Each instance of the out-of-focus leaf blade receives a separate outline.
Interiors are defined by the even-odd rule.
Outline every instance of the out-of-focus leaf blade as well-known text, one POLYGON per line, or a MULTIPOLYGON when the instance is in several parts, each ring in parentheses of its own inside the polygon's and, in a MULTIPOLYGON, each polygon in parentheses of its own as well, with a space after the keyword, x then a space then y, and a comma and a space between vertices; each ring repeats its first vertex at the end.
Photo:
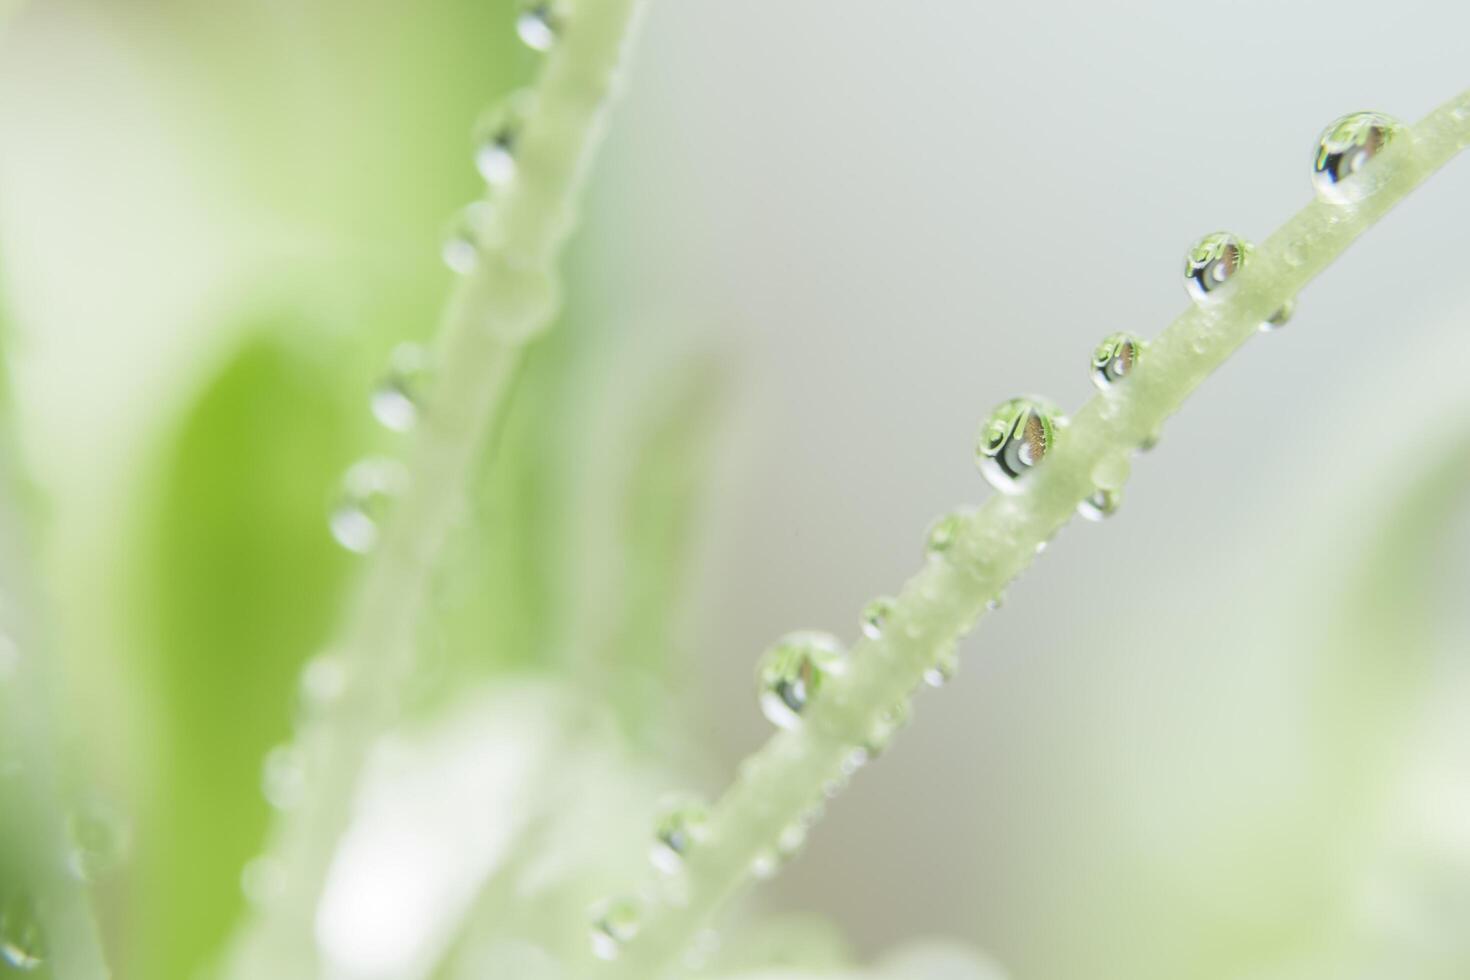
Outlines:
POLYGON ((325 532, 324 509, 350 440, 350 409, 331 387, 329 371, 280 337, 295 323, 275 323, 249 334, 244 346, 207 385, 170 443, 129 563, 138 578, 118 582, 134 596, 137 656, 155 684, 156 760, 150 811, 143 816, 135 872, 135 976, 189 976, 223 935, 239 903, 239 870, 259 843, 268 813, 259 788, 261 760, 270 745, 288 734, 293 673, 329 631, 346 563, 325 532))
POLYGON ((698 530, 698 513, 709 470, 723 391, 719 366, 710 358, 671 374, 679 380, 671 389, 657 391, 647 404, 622 495, 621 574, 614 588, 621 604, 600 665, 630 726, 665 720, 654 706, 664 702, 670 673, 689 667, 675 662, 672 649, 680 602, 685 593, 698 530))

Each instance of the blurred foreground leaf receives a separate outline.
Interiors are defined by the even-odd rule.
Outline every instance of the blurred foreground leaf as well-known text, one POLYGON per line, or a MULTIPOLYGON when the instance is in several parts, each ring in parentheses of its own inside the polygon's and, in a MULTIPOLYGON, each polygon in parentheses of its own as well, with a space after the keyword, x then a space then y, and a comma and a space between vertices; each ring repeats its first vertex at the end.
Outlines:
POLYGON ((324 529, 327 494, 343 464, 351 411, 330 385, 331 373, 282 337, 304 331, 290 320, 266 322, 209 383, 169 444, 132 558, 139 578, 123 583, 135 596, 140 660, 154 676, 157 758, 150 812, 140 821, 131 976, 188 976, 223 937, 238 904, 240 868, 259 844, 268 812, 259 789, 261 758, 288 730, 293 673, 328 632, 346 565, 324 529))

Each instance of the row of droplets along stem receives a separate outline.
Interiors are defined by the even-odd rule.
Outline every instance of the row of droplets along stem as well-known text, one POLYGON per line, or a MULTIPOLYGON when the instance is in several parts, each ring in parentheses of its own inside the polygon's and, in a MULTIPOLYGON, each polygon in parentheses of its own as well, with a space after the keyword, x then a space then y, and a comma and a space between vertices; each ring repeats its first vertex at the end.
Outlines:
MULTIPOLYGON (((801 631, 784 636, 763 654, 757 668, 757 698, 763 714, 775 726, 789 732, 798 731, 809 708, 848 668, 848 655, 841 641, 827 632, 801 631)), ((982 424, 975 453, 977 467, 994 490, 1010 497, 1026 493, 1028 475, 1051 455, 1068 426, 1067 416, 1044 398, 1025 396, 1002 401, 982 424)), ((1357 112, 1333 122, 1319 138, 1310 176, 1320 199, 1348 209, 1371 196, 1380 184, 1370 162, 1405 132, 1402 124, 1380 112, 1357 112)), ((1204 235, 1186 254, 1183 275, 1187 293, 1198 306, 1207 307, 1226 300, 1256 251, 1249 241, 1226 231, 1204 235)), ((696 798, 682 796, 662 810, 654 824, 653 863, 664 874, 680 875, 690 851, 709 842, 710 807, 696 798)), ((639 934, 645 905, 654 900, 680 905, 681 889, 645 889, 641 894, 606 899, 591 909, 590 943, 597 957, 614 961, 639 934)), ((1120 331, 1103 339, 1091 353, 1090 378, 1105 398, 1120 392, 1147 352, 1148 344, 1135 334, 1120 331)), ((1099 522, 1117 512, 1131 468, 1126 451, 1104 455, 1090 470, 1092 490, 1075 505, 1077 514, 1099 522)), ((824 796, 831 796, 868 760, 879 754, 910 716, 909 698, 881 709, 868 735, 849 747, 837 777, 822 786, 824 796)), ((815 802, 784 827, 772 845, 758 850, 747 871, 756 878, 768 877, 795 852, 824 808, 815 802)), ((930 560, 944 561, 974 511, 960 510, 937 519, 925 537, 925 554, 930 560)), ((884 595, 869 602, 860 616, 860 632, 870 643, 881 644, 899 600, 884 595)), ((921 676, 936 688, 953 676, 959 664, 954 641, 941 642, 921 676)), ((1265 333, 1288 322, 1296 304, 1290 298, 1258 325, 1265 333)), ((1159 437, 1156 429, 1132 446, 1135 451, 1151 450, 1159 437)), ((1001 601, 999 593, 985 604, 993 611, 1001 601)))
POLYGON ((372 417, 392 432, 415 434, 403 461, 375 455, 348 466, 325 523, 334 541, 352 554, 371 555, 332 649, 309 663, 302 673, 303 704, 291 741, 270 751, 262 765, 261 791, 278 814, 268 843, 242 872, 241 883, 255 908, 226 952, 223 975, 241 978, 294 969, 316 953, 310 922, 337 836, 348 820, 350 791, 374 737, 391 723, 402 677, 411 667, 412 634, 429 580, 475 460, 505 403, 527 339, 550 326, 557 306, 555 265, 574 224, 571 203, 582 185, 642 0, 599 0, 590 3, 524 2, 516 15, 515 32, 533 50, 547 55, 533 88, 510 95, 475 126, 473 164, 485 182, 486 197, 457 216, 441 254, 457 278, 432 354, 407 342, 393 349, 386 371, 368 399, 372 417))
MULTIPOLYGON (((522 131, 535 106, 534 92, 523 88, 508 95, 482 115, 474 128, 473 164, 486 185, 487 196, 465 206, 452 219, 442 240, 441 257, 448 270, 463 277, 475 273, 485 249, 493 244, 496 234, 495 194, 514 180, 519 166, 517 152, 522 131)), ((377 543, 379 529, 393 499, 406 489, 407 473, 401 464, 385 457, 370 457, 354 463, 345 473, 328 521, 332 536, 341 547, 358 555, 370 552, 377 543)), ((393 433, 408 433, 417 425, 432 378, 431 354, 415 342, 402 342, 391 351, 386 368, 372 390, 368 401, 373 418, 393 433)), ((522 3, 516 19, 516 34, 533 51, 546 54, 566 30, 569 17, 564 4, 531 0, 522 3)))
MULTIPOLYGON (((302 796, 311 770, 310 723, 346 690, 347 668, 342 657, 328 651, 310 660, 301 672, 299 688, 302 710, 295 739, 269 750, 262 766, 261 790, 269 805, 282 812, 293 809, 302 796)), ((345 550, 360 555, 370 553, 377 544, 380 530, 394 499, 407 490, 408 470, 399 460, 385 456, 368 456, 350 465, 343 476, 327 523, 333 539, 345 550)), ((431 353, 418 343, 406 341, 395 346, 368 399, 370 414, 386 431, 409 434, 417 425, 432 382, 431 353)), ((535 104, 530 90, 517 90, 487 111, 475 125, 473 160, 490 196, 516 178, 519 135, 535 104)), ((474 273, 495 231, 495 211, 492 201, 484 197, 465 206, 450 222, 441 245, 441 257, 448 270, 463 277, 474 273)), ((548 52, 567 24, 562 4, 523 2, 516 21, 516 33, 530 49, 548 52)), ((271 901, 284 872, 275 856, 265 853, 250 860, 242 871, 241 886, 249 900, 260 905, 271 901)))

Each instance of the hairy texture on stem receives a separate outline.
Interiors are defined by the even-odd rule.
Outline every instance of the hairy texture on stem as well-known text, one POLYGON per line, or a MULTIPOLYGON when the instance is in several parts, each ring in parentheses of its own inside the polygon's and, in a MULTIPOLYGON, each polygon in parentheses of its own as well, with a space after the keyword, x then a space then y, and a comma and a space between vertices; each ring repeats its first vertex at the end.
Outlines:
POLYGON ((1086 404, 1027 480, 1024 494, 995 496, 962 522, 952 546, 906 583, 878 641, 864 640, 854 648, 848 672, 830 679, 796 731, 779 732, 741 765, 741 775, 712 810, 707 843, 689 851, 680 902, 651 904, 637 935, 604 975, 644 980, 661 975, 702 924, 745 882, 756 859, 775 852, 780 835, 821 797, 821 787, 842 784, 844 764, 892 708, 907 701, 923 676, 979 618, 1074 513, 1077 504, 1094 491, 1093 468, 1142 446, 1205 378, 1258 331, 1258 327, 1417 185, 1470 143, 1470 93, 1465 93, 1405 132, 1370 164, 1379 185, 1369 198, 1351 207, 1314 200, 1259 246, 1249 266, 1239 274, 1228 298, 1188 309, 1163 331, 1124 382, 1086 404))
POLYGON ((230 949, 226 974, 240 978, 316 976, 314 918, 336 843, 346 825, 357 780, 374 738, 395 718, 396 691, 412 663, 416 630, 445 541, 465 506, 465 489, 483 444, 500 416, 527 342, 549 326, 556 312, 556 263, 573 226, 575 201, 599 139, 622 55, 641 4, 640 0, 588 0, 577 4, 536 85, 534 107, 516 144, 517 177, 494 197, 495 223, 483 242, 477 269, 460 282, 449 302, 438 337, 438 378, 408 455, 409 484, 386 525, 378 547, 364 571, 333 650, 346 661, 348 685, 342 697, 301 736, 309 757, 306 797, 277 821, 266 852, 284 873, 282 886, 245 926, 230 949))

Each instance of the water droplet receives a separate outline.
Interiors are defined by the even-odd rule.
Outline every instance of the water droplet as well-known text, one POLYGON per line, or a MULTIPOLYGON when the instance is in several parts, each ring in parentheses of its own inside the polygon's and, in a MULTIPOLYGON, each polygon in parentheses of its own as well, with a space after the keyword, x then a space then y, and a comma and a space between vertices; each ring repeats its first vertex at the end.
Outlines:
POLYGON ((1401 133, 1403 126, 1389 115, 1376 112, 1357 112, 1336 120, 1325 129, 1320 137, 1312 171, 1312 180, 1317 193, 1326 200, 1340 204, 1361 201, 1378 187, 1371 172, 1364 172, 1367 165, 1401 133))
POLYGON ((475 127, 475 165, 482 178, 490 185, 499 186, 509 182, 516 176, 518 144, 532 103, 531 93, 526 89, 511 95, 483 115, 475 127))
POLYGON ((1261 323, 1260 328, 1261 332, 1270 332, 1286 324, 1294 314, 1295 306, 1295 300, 1289 300, 1266 320, 1261 323))
POLYGON ((1066 425, 1066 420, 1055 406, 1039 398, 1025 397, 1010 399, 998 406, 983 425, 976 447, 977 466, 990 484, 1001 492, 1013 494, 1022 491, 1020 481, 1024 474, 1039 463, 1055 444, 1058 430, 1066 425))
POLYGON ((46 945, 35 903, 27 896, 20 894, 12 894, 0 906, 0 960, 18 970, 27 972, 35 970, 42 966, 47 953, 46 945))
POLYGON ((641 915, 637 901, 631 898, 616 898, 603 901, 594 906, 590 912, 591 920, 590 940, 594 954, 604 960, 616 959, 625 945, 637 936, 640 926, 641 915))
POLYGON ((1004 592, 986 601, 986 610, 992 612, 999 610, 1003 605, 1005 600, 1004 592))
POLYGON ((884 710, 871 727, 864 746, 870 758, 875 758, 887 749, 897 731, 907 724, 910 714, 910 707, 908 701, 902 701, 884 710))
POLYGON ((1092 355, 1091 376, 1094 383, 1100 390, 1106 391, 1129 375, 1136 364, 1145 347, 1144 342, 1134 334, 1119 332, 1110 335, 1100 342, 1092 355))
POLYGON ((703 971, 719 951, 721 944, 720 934, 712 928, 707 928, 697 932, 685 951, 682 961, 685 968, 695 971, 703 971))
POLYGON ((445 232, 441 249, 442 260, 451 271, 460 275, 468 275, 477 267, 493 221, 494 211, 489 202, 482 200, 466 205, 452 220, 445 232))
POLYGON ((316 655, 303 666, 299 680, 299 692, 303 713, 308 716, 314 716, 332 705, 345 693, 348 680, 348 669, 343 656, 329 652, 316 655))
POLYGON ((924 671, 923 678, 925 682, 932 687, 937 688, 941 687, 954 677, 958 671, 959 665, 959 659, 956 644, 950 643, 938 653, 934 663, 924 671))
POLYGON ((852 776, 868 763, 870 755, 866 747, 856 746, 842 759, 841 770, 845 776, 852 776))
POLYGON ((1184 273, 1187 290, 1196 302, 1201 303, 1213 301, 1219 298, 1218 292, 1230 282, 1248 262, 1255 249, 1250 243, 1228 232, 1215 232, 1200 239, 1187 253, 1184 273))
POLYGON ((267 753, 263 762, 261 789, 268 803, 276 809, 284 811, 292 809, 299 804, 305 792, 307 777, 307 765, 304 751, 293 743, 275 747, 267 753))
POLYGON ((1093 521, 1101 521, 1115 513, 1121 503, 1121 491, 1098 489, 1077 504, 1077 513, 1084 518, 1093 521))
POLYGON ((840 642, 829 634, 811 631, 790 633, 783 637, 763 655, 758 670, 758 688, 761 708, 767 719, 777 726, 790 729, 799 727, 802 714, 817 695, 829 675, 841 672, 845 666, 845 652, 840 642))
POLYGON ((870 601, 864 608, 861 614, 860 623, 861 631, 865 637, 876 642, 882 639, 885 625, 896 607, 896 600, 888 596, 880 596, 870 601))
POLYGON ((131 829, 127 820, 121 813, 103 800, 94 797, 88 799, 68 813, 65 824, 67 845, 66 859, 68 868, 74 877, 85 882, 95 881, 121 865, 130 849, 131 829))
POLYGON ((1149 452, 1156 448, 1162 437, 1162 426, 1156 428, 1144 437, 1137 447, 1138 452, 1149 452))
POLYGON ((935 558, 943 557, 952 549, 965 522, 974 513, 969 510, 959 510, 939 517, 930 527, 925 538, 925 552, 928 557, 935 558))
POLYGON ((380 523, 392 498, 401 492, 406 481, 406 472, 398 461, 379 458, 369 458, 354 464, 344 476, 339 502, 332 512, 329 524, 334 539, 345 549, 360 554, 370 552, 377 543, 380 523))
POLYGON ((780 862, 775 852, 771 850, 762 850, 755 855, 750 866, 750 872, 753 877, 762 880, 773 878, 780 866, 780 862))
POLYGON ((1131 463, 1125 453, 1113 453, 1103 456, 1094 466, 1090 474, 1092 482, 1097 488, 1107 490, 1119 490, 1126 484, 1131 474, 1131 463))
POLYGON ((708 830, 709 809, 703 801, 691 796, 679 796, 666 801, 661 807, 655 826, 654 842, 650 855, 652 862, 659 870, 669 874, 675 874, 682 870, 685 856, 692 847, 705 840, 708 830))
POLYGON ((548 52, 564 29, 564 23, 555 3, 531 1, 523 3, 516 24, 517 33, 524 44, 536 51, 548 52))
POLYGON ((263 854, 257 856, 246 863, 241 872, 240 883, 241 891, 250 904, 258 906, 268 905, 276 899, 284 889, 286 873, 283 862, 273 855, 263 854))
POLYGON ((389 357, 388 369, 373 390, 370 405, 372 413, 378 422, 391 431, 405 432, 411 429, 417 421, 422 397, 428 374, 427 357, 422 347, 413 343, 404 343, 395 347, 389 357))
POLYGON ((808 831, 807 826, 799 820, 787 825, 778 835, 776 845, 776 852, 779 858, 784 861, 789 860, 799 852, 806 842, 808 831))

